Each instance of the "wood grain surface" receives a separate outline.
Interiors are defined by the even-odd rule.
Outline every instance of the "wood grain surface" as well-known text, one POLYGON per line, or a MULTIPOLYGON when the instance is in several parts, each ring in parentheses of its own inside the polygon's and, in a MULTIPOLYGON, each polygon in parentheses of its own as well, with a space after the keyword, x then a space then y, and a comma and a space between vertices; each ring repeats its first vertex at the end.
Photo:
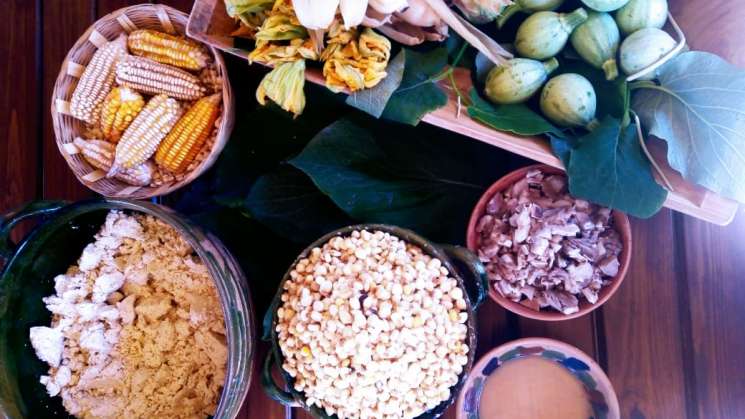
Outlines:
MULTIPOLYGON (((745 418, 745 329, 742 325, 745 315, 745 217, 741 211, 733 224, 723 229, 665 210, 649 220, 633 220, 634 249, 630 274, 618 292, 604 307, 583 318, 561 323, 546 323, 519 318, 487 300, 478 313, 479 340, 477 356, 500 344, 524 336, 554 337, 576 346, 596 358, 606 370, 617 391, 624 419, 657 418, 718 419, 745 418)), ((6 19, 0 31, 0 204, 0 213, 31 199, 60 198, 75 200, 93 195, 74 179, 55 146, 49 111, 51 90, 61 62, 71 45, 95 19, 121 7, 141 2, 130 0, 3 0, 6 19)), ((671 0, 671 10, 687 34, 691 48, 716 52, 736 64, 745 67, 745 46, 741 39, 745 14, 739 2, 723 0, 671 0)), ((304 411, 287 409, 266 397, 256 374, 240 417, 254 419, 310 418, 304 411)), ((238 77, 248 64, 234 57, 228 57, 231 77, 238 77)), ((188 13, 193 2, 186 0, 161 1, 188 13)), ((267 345, 260 343, 255 372, 267 345)), ((252 94, 254 86, 241 86, 240 94, 252 94)), ((445 418, 455 418, 451 408, 445 418)))

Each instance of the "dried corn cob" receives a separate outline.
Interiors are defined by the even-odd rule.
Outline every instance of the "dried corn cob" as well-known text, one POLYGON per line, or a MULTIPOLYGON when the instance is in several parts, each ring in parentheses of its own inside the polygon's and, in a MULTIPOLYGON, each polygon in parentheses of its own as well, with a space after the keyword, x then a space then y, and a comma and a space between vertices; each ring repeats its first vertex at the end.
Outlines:
POLYGON ((164 94, 177 99, 189 101, 198 99, 205 95, 206 90, 201 84, 197 77, 183 70, 142 57, 128 56, 116 65, 116 80, 118 84, 134 89, 143 93, 155 95, 164 94))
POLYGON ((217 93, 199 100, 189 109, 159 146, 155 156, 156 163, 162 167, 172 172, 179 173, 184 171, 194 159, 212 130, 214 124, 219 112, 221 95, 217 93))
POLYGON ((161 63, 191 70, 200 70, 206 66, 209 60, 210 56, 204 48, 199 44, 187 39, 152 30, 142 29, 130 33, 128 40, 128 46, 130 51, 135 55, 146 57, 161 63))
POLYGON ((85 69, 73 93, 70 103, 70 111, 72 116, 89 124, 93 124, 98 120, 102 104, 114 84, 115 74, 115 68, 118 61, 126 55, 126 36, 122 35, 115 40, 106 44, 95 53, 85 69))
MULTIPOLYGON (((86 161, 94 167, 105 172, 109 171, 114 159, 116 145, 109 142, 95 139, 85 140, 76 137, 73 143, 79 149, 86 161)), ((115 175, 115 178, 129 184, 139 186, 144 186, 149 185, 152 181, 155 170, 155 166, 152 162, 148 161, 140 165, 130 169, 126 169, 119 172, 115 175)))
POLYGON ((156 150, 161 141, 175 125, 181 114, 181 110, 177 101, 164 95, 157 95, 152 98, 124 133, 116 147, 115 160, 108 174, 109 178, 123 169, 130 169, 144 163, 156 150))
POLYGON ((138 93, 126 87, 116 87, 107 96, 102 108, 100 124, 104 138, 115 143, 119 141, 120 137, 144 106, 145 102, 142 96, 138 93))

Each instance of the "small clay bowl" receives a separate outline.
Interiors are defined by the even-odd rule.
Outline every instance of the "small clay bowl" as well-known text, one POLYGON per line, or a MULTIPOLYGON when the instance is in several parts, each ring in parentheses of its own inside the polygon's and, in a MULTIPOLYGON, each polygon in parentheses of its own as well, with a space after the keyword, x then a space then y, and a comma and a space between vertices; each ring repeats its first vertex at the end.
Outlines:
POLYGON ((504 364, 516 359, 528 357, 540 357, 557 363, 563 367, 583 384, 592 408, 594 418, 620 419, 620 411, 617 396, 609 379, 600 366, 589 356, 577 348, 565 343, 551 339, 543 338, 525 338, 506 343, 488 352, 479 359, 470 372, 456 402, 456 419, 470 419, 479 417, 478 412, 485 382, 490 375, 504 364))
MULTIPOLYGON (((536 310, 506 298, 496 291, 491 283, 489 289, 489 296, 502 307, 516 314, 529 318, 546 321, 559 321, 573 319, 587 314, 601 306, 617 291, 626 275, 630 264, 632 245, 631 229, 628 217, 624 213, 614 210, 612 214, 614 227, 619 234, 623 245, 623 249, 619 257, 620 264, 618 273, 611 282, 600 290, 598 301, 593 305, 583 298, 580 298, 579 311, 569 315, 553 310, 546 309, 536 310)), ((541 164, 537 164, 518 169, 502 177, 485 192, 476 205, 471 215, 467 230, 467 248, 478 255, 476 224, 485 212, 486 205, 493 196, 510 187, 519 180, 524 178, 529 171, 538 169, 547 174, 554 174, 565 175, 564 170, 541 164)))

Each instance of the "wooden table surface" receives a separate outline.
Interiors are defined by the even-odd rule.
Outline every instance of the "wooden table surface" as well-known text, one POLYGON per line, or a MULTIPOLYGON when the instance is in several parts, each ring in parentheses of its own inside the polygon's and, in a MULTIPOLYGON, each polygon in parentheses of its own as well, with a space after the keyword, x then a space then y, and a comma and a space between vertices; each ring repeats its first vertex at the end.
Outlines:
MULTIPOLYGON (((724 418, 745 418, 745 215, 741 210, 733 223, 726 228, 710 225, 665 209, 650 220, 633 220, 634 246, 630 273, 615 297, 592 314, 576 320, 549 324, 525 319, 509 314, 490 301, 479 310, 479 354, 513 338, 533 336, 556 338, 576 346, 595 357, 608 374, 618 394, 623 418, 724 418)), ((56 148, 49 109, 51 92, 62 61, 69 48, 94 20, 115 9, 142 2, 129 0, 1 0, 0 5, 5 18, 0 33, 0 205, 1 212, 33 199, 81 199, 93 195, 77 182, 56 148)), ((670 0, 672 12, 686 32, 691 48, 715 52, 745 68, 745 44, 741 39, 745 18, 741 2, 724 0, 670 0)), ((309 417, 302 411, 287 409, 265 397, 256 376, 241 417, 265 419, 309 417)), ((171 0, 163 2, 189 13, 191 0, 171 0)), ((231 68, 248 65, 231 58, 231 68)), ((446 417, 453 418, 452 408, 446 417)))

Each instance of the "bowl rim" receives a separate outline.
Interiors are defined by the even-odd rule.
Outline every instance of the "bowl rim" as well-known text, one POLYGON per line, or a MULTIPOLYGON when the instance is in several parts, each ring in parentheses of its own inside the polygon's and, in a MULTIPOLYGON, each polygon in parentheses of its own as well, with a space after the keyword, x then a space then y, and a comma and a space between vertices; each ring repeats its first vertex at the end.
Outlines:
MULTIPOLYGON (((578 312, 567 315, 557 311, 535 310, 507 298, 498 293, 491 284, 488 291, 490 298, 505 309, 521 316, 537 320, 548 321, 561 321, 574 319, 585 315, 599 308, 614 295, 627 275, 630 265, 633 243, 630 223, 627 214, 613 209, 612 214, 615 229, 620 235, 623 246, 619 259, 620 264, 618 273, 611 281, 609 285, 604 286, 600 291, 598 300, 594 305, 583 299, 580 300, 578 312)), ((564 170, 543 164, 533 164, 515 170, 501 177, 486 190, 474 207, 471 214, 466 232, 466 238, 467 248, 478 255, 476 226, 485 209, 488 202, 495 194, 511 186, 518 180, 522 178, 530 171, 538 169, 545 173, 562 175, 566 177, 564 170)))
POLYGON ((286 281, 290 279, 290 273, 300 260, 307 257, 313 248, 320 247, 335 237, 344 237, 355 231, 365 230, 369 231, 378 230, 389 233, 409 243, 419 246, 425 253, 438 258, 456 280, 463 291, 468 313, 466 342, 469 344, 468 361, 461 372, 457 383, 449 387, 451 391, 451 396, 433 408, 426 411, 416 418, 433 415, 433 411, 440 411, 431 418, 442 416, 448 408, 454 404, 457 398, 457 394, 461 393, 475 362, 475 349, 478 343, 477 310, 466 289, 465 282, 459 270, 454 268, 451 257, 447 255, 440 245, 425 238, 414 231, 394 225, 377 223, 362 223, 342 227, 334 230, 315 240, 301 251, 288 268, 277 287, 277 291, 267 310, 264 320, 263 326, 271 325, 269 336, 270 347, 268 356, 274 356, 280 371, 280 375, 287 385, 287 389, 301 408, 314 417, 319 417, 313 409, 318 407, 307 405, 304 392, 295 390, 291 383, 295 380, 282 368, 283 355, 280 347, 276 327, 278 320, 276 314, 281 305, 281 299, 286 281), (267 316, 271 316, 271 321, 267 324, 267 316))
POLYGON ((620 419, 620 407, 616 391, 606 373, 595 360, 579 348, 564 342, 550 338, 538 337, 526 337, 504 343, 486 352, 475 362, 457 399, 455 415, 457 419, 468 419, 462 413, 468 385, 471 381, 473 372, 482 370, 484 365, 490 360, 499 354, 503 354, 520 346, 526 346, 530 345, 555 348, 560 349, 562 353, 566 354, 578 359, 588 365, 594 379, 599 382, 600 386, 607 389, 609 393, 600 392, 605 396, 609 411, 608 416, 609 419, 620 419))

